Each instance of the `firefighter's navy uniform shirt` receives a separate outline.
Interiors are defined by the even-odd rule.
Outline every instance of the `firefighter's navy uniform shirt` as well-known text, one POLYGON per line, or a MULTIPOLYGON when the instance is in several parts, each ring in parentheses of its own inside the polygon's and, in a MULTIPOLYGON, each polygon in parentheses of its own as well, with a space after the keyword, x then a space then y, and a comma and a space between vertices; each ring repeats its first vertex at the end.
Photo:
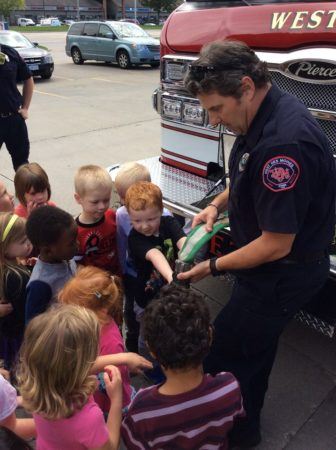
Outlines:
POLYGON ((231 153, 229 164, 230 181, 229 214, 232 236, 236 246, 242 247, 258 237, 264 231, 296 235, 291 254, 300 257, 326 250, 333 237, 335 218, 335 165, 328 140, 311 114, 301 102, 273 85, 265 98, 246 135, 238 137, 231 153))
POLYGON ((12 113, 17 112, 22 105, 22 96, 17 87, 17 83, 25 81, 31 77, 31 73, 27 65, 15 49, 5 45, 0 45, 0 51, 8 57, 9 61, 6 60, 4 64, 0 65, 0 113, 12 113))

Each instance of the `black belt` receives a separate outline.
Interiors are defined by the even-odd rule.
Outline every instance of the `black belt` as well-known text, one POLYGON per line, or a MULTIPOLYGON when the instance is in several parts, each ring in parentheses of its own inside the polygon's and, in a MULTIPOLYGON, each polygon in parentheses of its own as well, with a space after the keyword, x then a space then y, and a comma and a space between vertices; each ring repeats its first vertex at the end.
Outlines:
POLYGON ((288 255, 284 258, 277 261, 274 261, 283 264, 289 264, 310 263, 318 261, 328 256, 328 252, 324 250, 325 251, 312 252, 311 254, 301 255, 290 254, 288 255))
POLYGON ((16 112, 0 112, 0 118, 7 118, 11 116, 16 114, 16 112))

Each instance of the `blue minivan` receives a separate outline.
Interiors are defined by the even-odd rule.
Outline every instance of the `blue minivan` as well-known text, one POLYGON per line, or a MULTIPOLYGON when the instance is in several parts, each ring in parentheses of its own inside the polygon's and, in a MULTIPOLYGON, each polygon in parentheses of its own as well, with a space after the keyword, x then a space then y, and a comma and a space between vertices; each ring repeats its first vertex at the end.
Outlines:
POLYGON ((122 69, 129 69, 132 65, 149 64, 153 67, 158 67, 160 64, 160 44, 158 40, 153 38, 137 25, 132 23, 112 21, 85 21, 72 24, 69 29, 66 38, 66 54, 72 58, 75 64, 82 64, 86 60, 92 60, 110 62, 117 62, 122 69))

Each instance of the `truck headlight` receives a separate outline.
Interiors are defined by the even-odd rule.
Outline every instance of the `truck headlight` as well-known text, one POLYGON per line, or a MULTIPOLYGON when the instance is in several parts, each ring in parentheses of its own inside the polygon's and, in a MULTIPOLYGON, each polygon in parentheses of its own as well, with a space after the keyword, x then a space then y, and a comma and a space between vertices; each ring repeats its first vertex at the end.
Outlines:
POLYGON ((186 72, 186 68, 185 64, 181 63, 178 63, 166 62, 165 67, 165 80, 170 81, 182 81, 184 78, 186 72))
POLYGON ((204 121, 204 109, 199 105, 195 103, 190 103, 184 102, 183 107, 182 118, 183 122, 186 122, 198 125, 203 125, 204 121))
POLYGON ((163 116, 168 118, 181 120, 182 101, 178 100, 168 99, 163 98, 162 101, 162 114, 163 116))

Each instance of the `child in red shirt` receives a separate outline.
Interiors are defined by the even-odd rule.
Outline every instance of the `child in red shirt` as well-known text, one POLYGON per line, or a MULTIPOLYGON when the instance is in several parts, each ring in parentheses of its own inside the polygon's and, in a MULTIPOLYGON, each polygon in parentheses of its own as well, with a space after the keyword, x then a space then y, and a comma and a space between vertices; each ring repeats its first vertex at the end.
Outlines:
POLYGON ((115 210, 109 209, 112 189, 112 181, 107 171, 101 167, 94 165, 88 165, 80 167, 75 176, 75 200, 82 206, 82 211, 76 219, 78 230, 78 236, 79 252, 75 259, 78 263, 86 266, 92 265, 108 271, 113 274, 120 274, 120 270, 116 242, 116 215, 115 210))

